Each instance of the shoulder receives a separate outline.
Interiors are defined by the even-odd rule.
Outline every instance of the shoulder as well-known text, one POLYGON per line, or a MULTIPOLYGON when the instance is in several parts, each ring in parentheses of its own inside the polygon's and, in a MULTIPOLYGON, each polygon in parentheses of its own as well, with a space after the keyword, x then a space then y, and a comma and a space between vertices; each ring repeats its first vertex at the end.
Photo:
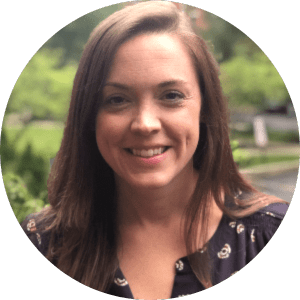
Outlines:
POLYGON ((252 227, 258 230, 258 231, 269 230, 274 231, 278 228, 282 221, 285 216, 289 206, 288 205, 287 203, 277 202, 264 207, 251 215, 246 217, 241 218, 240 221, 241 222, 248 226, 252 227))
POLYGON ((248 252, 250 246, 253 249, 249 251, 255 256, 253 253, 258 253, 269 241, 279 227, 288 209, 288 204, 277 202, 279 203, 273 203, 260 209, 250 215, 234 219, 224 216, 222 222, 214 240, 214 243, 218 245, 216 249, 218 249, 224 244, 228 244, 233 249, 239 252, 244 253, 248 252))
POLYGON ((286 214, 287 211, 289 206, 288 203, 283 203, 279 202, 277 203, 273 203, 261 209, 258 213, 259 213, 262 215, 270 216, 276 218, 280 220, 282 220, 286 214))
POLYGON ((277 202, 264 207, 261 209, 250 215, 236 220, 236 229, 237 233, 235 237, 239 244, 243 244, 246 252, 253 253, 248 257, 254 257, 270 240, 276 232, 285 216, 289 206, 285 203, 277 202))
POLYGON ((43 255, 46 255, 50 238, 50 232, 47 231, 47 227, 43 221, 40 217, 40 214, 36 213, 35 214, 31 214, 26 217, 24 221, 20 224, 25 233, 30 240, 43 255))
POLYGON ((266 246, 273 236, 284 218, 288 208, 288 204, 277 202, 279 203, 273 203, 255 212, 250 215, 234 219, 224 216, 220 227, 216 235, 212 238, 211 253, 215 266, 214 281, 217 283, 227 278, 244 267, 248 263, 266 246))
POLYGON ((254 242, 254 240, 262 242, 263 243, 259 243, 261 247, 268 242, 277 230, 286 214, 288 207, 289 207, 287 203, 277 202, 268 205, 249 215, 248 215, 234 219, 224 215, 220 230, 222 236, 233 241, 241 240, 248 240, 254 242), (254 235, 258 237, 258 239, 254 239, 254 235))

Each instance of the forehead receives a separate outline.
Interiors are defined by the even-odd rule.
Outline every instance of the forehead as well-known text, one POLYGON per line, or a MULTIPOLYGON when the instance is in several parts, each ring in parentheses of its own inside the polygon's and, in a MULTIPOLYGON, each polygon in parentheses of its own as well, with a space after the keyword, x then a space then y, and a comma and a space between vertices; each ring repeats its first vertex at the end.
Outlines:
POLYGON ((136 80, 149 79, 152 75, 158 80, 165 79, 173 74, 174 75, 185 77, 185 79, 196 78, 196 70, 188 50, 186 47, 176 35, 170 34, 155 34, 145 34, 137 36, 127 41, 118 48, 112 63, 108 78, 108 80, 130 80, 130 78, 136 80))

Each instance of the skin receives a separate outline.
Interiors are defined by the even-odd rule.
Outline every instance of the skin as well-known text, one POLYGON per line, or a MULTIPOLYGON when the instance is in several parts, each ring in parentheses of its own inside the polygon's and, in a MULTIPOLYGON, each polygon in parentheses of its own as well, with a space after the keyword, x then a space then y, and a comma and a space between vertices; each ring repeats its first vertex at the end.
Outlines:
POLYGON ((193 173, 192 158, 199 140, 199 129, 201 102, 200 90, 195 70, 187 51, 178 39, 172 36, 164 35, 145 35, 137 37, 121 46, 116 55, 103 94, 104 104, 97 115, 96 135, 98 147, 103 157, 113 169, 120 184, 127 184, 138 189, 155 189, 168 186, 185 179, 189 180, 193 173), (141 159, 129 153, 125 149, 143 149, 156 148, 160 146, 168 146, 166 158, 159 163, 155 164, 144 163, 141 159))
MULTIPOLYGON (((138 36, 121 45, 116 54, 103 92, 103 104, 98 113, 96 123, 96 140, 100 153, 114 171, 118 198, 118 218, 120 229, 119 261, 121 269, 129 284, 135 298, 150 299, 161 299, 170 298, 175 274, 174 262, 186 254, 182 223, 185 209, 194 191, 198 175, 194 169, 192 159, 199 140, 199 129, 201 105, 201 95, 195 68, 187 50, 177 36, 168 34, 149 34, 138 36), (131 149, 145 150, 160 147, 168 147, 165 153, 149 159, 133 155, 131 149)), ((211 217, 212 233, 217 227, 219 215, 215 214, 211 217)))

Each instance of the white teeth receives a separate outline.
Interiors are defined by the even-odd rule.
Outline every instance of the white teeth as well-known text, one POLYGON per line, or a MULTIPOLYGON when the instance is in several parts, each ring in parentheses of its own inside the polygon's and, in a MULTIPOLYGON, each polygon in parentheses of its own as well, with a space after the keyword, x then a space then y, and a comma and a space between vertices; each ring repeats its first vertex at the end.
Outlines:
POLYGON ((131 149, 131 150, 133 154, 133 155, 138 156, 147 157, 151 157, 155 155, 158 155, 164 152, 166 148, 167 147, 161 147, 159 148, 146 150, 142 149, 144 150, 131 149))
POLYGON ((146 150, 141 150, 141 154, 139 155, 144 156, 142 157, 148 156, 148 151, 146 150))
POLYGON ((151 148, 150 150, 148 150, 147 156, 153 156, 154 152, 151 148))

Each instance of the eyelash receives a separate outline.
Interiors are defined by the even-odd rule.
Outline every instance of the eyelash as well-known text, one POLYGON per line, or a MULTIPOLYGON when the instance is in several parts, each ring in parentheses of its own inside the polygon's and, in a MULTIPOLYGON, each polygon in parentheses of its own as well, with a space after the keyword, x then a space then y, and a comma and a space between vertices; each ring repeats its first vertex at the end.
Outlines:
POLYGON ((124 103, 124 101, 116 103, 112 103, 112 102, 114 99, 118 99, 125 100, 125 97, 121 96, 112 96, 110 97, 104 101, 104 104, 109 105, 116 105, 114 106, 123 105, 124 103))
POLYGON ((167 102, 173 102, 171 103, 169 104, 174 104, 174 103, 178 104, 179 103, 186 98, 185 95, 180 92, 176 91, 170 91, 166 93, 165 94, 162 99, 165 100, 169 101, 167 102), (172 95, 176 97, 176 99, 172 98, 170 101, 170 99, 166 99, 167 96, 169 96, 172 95))
MULTIPOLYGON (((168 91, 160 98, 159 99, 159 100, 164 101, 165 104, 171 106, 176 106, 180 105, 182 101, 186 98, 185 95, 180 92, 176 91, 168 91), (167 99, 167 97, 171 95, 174 97, 170 99, 167 99)), ((102 103, 106 106, 110 106, 115 107, 122 106, 129 102, 125 99, 127 98, 121 95, 114 95, 109 97, 102 103), (117 103, 113 103, 114 99, 115 101, 116 99, 121 100, 123 101, 117 103)))

